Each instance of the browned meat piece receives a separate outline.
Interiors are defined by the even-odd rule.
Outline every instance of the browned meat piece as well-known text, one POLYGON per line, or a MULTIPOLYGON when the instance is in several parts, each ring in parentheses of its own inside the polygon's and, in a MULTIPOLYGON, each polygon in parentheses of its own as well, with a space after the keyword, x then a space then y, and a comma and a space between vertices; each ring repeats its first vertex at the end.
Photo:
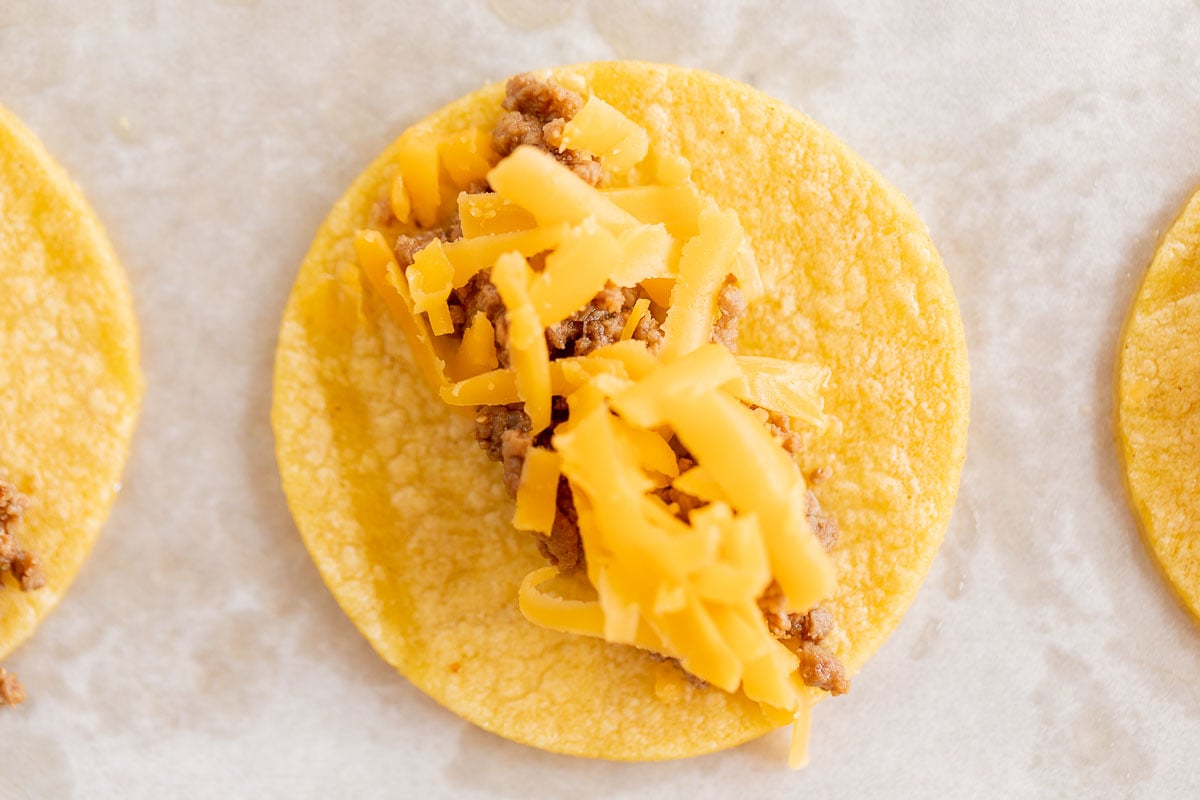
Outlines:
POLYGON ((558 118, 568 122, 582 108, 583 102, 582 98, 578 93, 561 86, 552 80, 539 78, 531 73, 523 73, 510 78, 506 85, 506 95, 502 104, 507 111, 515 111, 535 117, 544 123, 558 118))
POLYGON ((529 417, 523 412, 523 404, 516 403, 508 405, 488 405, 479 407, 475 422, 475 439, 491 461, 501 461, 503 457, 503 436, 506 431, 514 430, 524 432, 530 431, 532 426, 529 417))
POLYGON ((510 496, 515 498, 520 484, 521 476, 526 455, 532 443, 532 437, 528 430, 514 429, 510 428, 501 434, 501 460, 503 465, 505 486, 510 496))
MULTIPOLYGON (((653 494, 662 499, 667 505, 676 504, 678 510, 675 516, 687 523, 691 511, 707 505, 706 501, 667 485, 653 491, 653 494)), ((695 462, 688 456, 682 454, 677 460, 680 475, 695 466, 695 462)))
MULTIPOLYGON (((564 320, 546 329, 546 339, 552 358, 567 356, 583 356, 598 348, 618 341, 634 304, 644 294, 638 289, 623 289, 610 284, 584 307, 564 320)), ((646 340, 648 345, 660 341, 662 337, 660 326, 649 313, 634 331, 634 338, 646 340)))
POLYGON ((25 689, 15 675, 0 668, 0 706, 13 706, 22 704, 26 698, 25 689))
POLYGON ((818 643, 832 633, 835 626, 835 622, 832 613, 818 605, 807 613, 792 620, 792 631, 793 635, 803 640, 818 643))
POLYGON ((807 493, 808 504, 806 514, 808 522, 814 533, 826 551, 830 551, 836 545, 839 534, 839 527, 836 519, 830 514, 823 512, 815 495, 810 489, 807 493))
POLYGON ((511 78, 507 85, 503 107, 509 112, 502 115, 493 130, 493 149, 502 157, 508 155, 519 146, 526 145, 536 147, 550 153, 582 179, 595 187, 605 179, 602 167, 590 154, 569 149, 560 150, 563 125, 577 113, 584 103, 579 94, 563 87, 551 80, 544 80, 530 74, 523 74, 511 78))
POLYGON ((798 673, 806 685, 821 689, 835 696, 846 693, 850 687, 850 683, 846 676, 844 666, 833 654, 820 645, 812 642, 802 641, 797 650, 799 660, 798 673))
POLYGON ((549 538, 535 534, 541 555, 562 572, 568 572, 585 566, 585 556, 578 526, 578 515, 575 508, 571 491, 566 479, 560 479, 557 494, 557 511, 549 538))
POLYGON ((41 569, 39 560, 36 555, 23 551, 12 561, 10 569, 12 574, 19 582, 21 590, 27 592, 42 588, 46 583, 45 576, 41 569))
POLYGON ((738 326, 741 318, 747 310, 748 306, 743 293, 731 277, 723 286, 718 295, 717 302, 718 314, 713 326, 712 341, 723 345, 732 352, 736 354, 737 350, 738 326))
POLYGON ((401 234, 394 244, 393 249, 400 267, 405 269, 412 264, 416 253, 436 239, 446 242, 451 242, 462 238, 461 222, 457 214, 443 227, 422 231, 412 235, 401 234))
POLYGON ((785 415, 766 409, 754 407, 755 412, 763 421, 768 430, 772 435, 791 456, 795 461, 799 456, 803 447, 803 438, 793 430, 791 420, 785 415))
POLYGON ((452 295, 464 309, 464 313, 467 320, 473 319, 476 314, 482 312, 491 323, 495 324, 496 318, 504 309, 499 293, 495 286, 490 280, 490 268, 479 272, 470 278, 466 284, 455 289, 452 295))

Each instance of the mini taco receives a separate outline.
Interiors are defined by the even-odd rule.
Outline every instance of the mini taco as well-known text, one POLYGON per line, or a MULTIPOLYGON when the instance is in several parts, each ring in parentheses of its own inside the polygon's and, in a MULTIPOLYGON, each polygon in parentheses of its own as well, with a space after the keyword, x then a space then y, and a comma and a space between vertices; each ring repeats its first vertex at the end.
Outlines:
POLYGON ((524 75, 470 94, 410 128, 365 171, 331 211, 306 258, 284 316, 276 362, 273 420, 284 489, 305 543, 340 605, 381 655, 427 694, 470 721, 512 740, 558 752, 622 760, 670 759, 718 750, 795 721, 794 761, 802 761, 808 709, 821 696, 847 691, 850 677, 900 621, 941 542, 955 497, 964 454, 968 399, 964 336, 950 284, 926 230, 905 200, 831 135, 806 118, 746 86, 695 70, 619 61, 524 75))
POLYGON ((1200 494, 1196 485, 1200 470, 1200 194, 1193 196, 1160 244, 1133 305, 1125 329, 1119 359, 1117 393, 1117 433, 1123 453, 1127 488, 1145 540, 1165 577, 1188 610, 1200 618, 1200 494))
MULTIPOLYGON (((65 172, 16 118, 0 107, 0 282, 5 300, 0 305, 0 371, 5 385, 0 399, 0 659, 21 644, 62 597, 91 548, 117 491, 142 393, 135 320, 126 279, 96 217, 65 172)), ((16 678, 0 669, 0 705, 19 704, 26 694, 16 678)))

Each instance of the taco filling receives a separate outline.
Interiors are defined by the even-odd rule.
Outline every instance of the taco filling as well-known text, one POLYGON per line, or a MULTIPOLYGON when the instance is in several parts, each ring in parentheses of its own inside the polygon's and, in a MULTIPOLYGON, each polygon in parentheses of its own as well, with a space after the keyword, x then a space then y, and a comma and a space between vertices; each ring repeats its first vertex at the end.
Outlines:
MULTIPOLYGON (((822 642, 835 631, 834 617, 820 605, 836 586, 829 552, 838 542, 838 522, 823 510, 800 468, 804 429, 818 432, 825 424, 820 392, 830 375, 822 366, 738 354, 738 321, 764 288, 736 212, 720 208, 690 180, 688 163, 680 156, 649 156, 648 133, 607 103, 531 74, 510 79, 494 128, 402 138, 397 172, 354 245, 363 272, 404 330, 426 377, 444 402, 474 414, 476 442, 490 460, 502 463, 500 479, 515 502, 514 528, 532 532, 547 566, 528 574, 519 591, 520 610, 535 625, 635 646, 678 665, 696 684, 745 693, 775 719, 805 722, 813 688, 837 696, 850 688, 843 664, 822 642)), ((797 723, 793 759, 801 761, 806 731, 797 723)), ((810 482, 830 477, 819 469, 810 482)))
MULTIPOLYGON (((28 499, 7 482, 0 480, 0 574, 10 573, 21 591, 28 592, 42 588, 47 583, 37 556, 21 547, 18 532, 28 499)), ((21 704, 25 699, 25 691, 17 677, 0 667, 0 706, 21 704)))

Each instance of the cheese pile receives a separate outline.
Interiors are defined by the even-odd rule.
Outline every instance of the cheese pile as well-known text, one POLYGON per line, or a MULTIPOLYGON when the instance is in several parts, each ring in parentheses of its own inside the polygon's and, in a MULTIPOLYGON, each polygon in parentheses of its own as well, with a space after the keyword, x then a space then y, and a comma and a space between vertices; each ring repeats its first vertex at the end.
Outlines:
MULTIPOLYGON (((806 484, 797 466, 749 406, 762 407, 815 427, 823 424, 818 391, 829 376, 824 369, 776 359, 736 356, 711 340, 719 290, 732 275, 750 300, 762 293, 761 281, 736 213, 721 209, 697 189, 683 158, 656 156, 655 183, 602 190, 588 185, 547 152, 524 145, 502 160, 492 152, 487 131, 471 130, 445 137, 411 134, 401 140, 390 200, 396 218, 429 228, 453 212, 449 190, 487 182, 491 192, 455 195, 463 236, 452 242, 433 240, 404 271, 381 232, 360 230, 354 242, 362 270, 409 338, 418 365, 445 403, 466 408, 522 402, 535 435, 550 427, 552 397, 565 397, 570 415, 552 431, 551 447, 530 447, 524 462, 513 523, 519 529, 549 535, 556 514, 559 479, 565 477, 572 491, 594 601, 566 600, 545 590, 558 571, 548 566, 526 576, 518 595, 525 617, 547 628, 629 644, 677 659, 689 673, 728 692, 740 689, 777 721, 806 720, 810 694, 796 673, 796 656, 771 635, 757 601, 775 580, 795 613, 807 611, 833 592, 834 567, 806 522, 806 484), (582 308, 609 284, 643 289, 618 341, 581 356, 550 359, 544 330, 582 308), (493 324, 481 311, 456 330, 448 301, 453 291, 486 269, 505 306, 509 368, 501 368, 493 324), (706 502, 684 519, 654 492, 668 486, 706 502), (647 313, 662 322, 663 341, 654 353, 632 334, 647 313), (695 465, 681 473, 672 438, 686 449, 695 465)), ((628 175, 650 152, 646 131, 594 96, 562 130, 562 146, 595 154, 609 174, 628 175)), ((800 758, 807 727, 797 723, 792 756, 800 758)))

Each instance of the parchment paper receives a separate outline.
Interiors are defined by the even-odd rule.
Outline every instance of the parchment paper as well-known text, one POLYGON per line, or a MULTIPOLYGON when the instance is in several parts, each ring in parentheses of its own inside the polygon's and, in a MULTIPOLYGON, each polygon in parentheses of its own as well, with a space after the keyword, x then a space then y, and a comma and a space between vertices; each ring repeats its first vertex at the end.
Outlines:
POLYGON ((102 217, 130 275, 142 329, 147 398, 123 492, 94 554, 60 608, 6 665, 21 674, 32 696, 25 708, 0 712, 0 798, 423 797, 1191 797, 1200 778, 1200 630, 1178 607, 1147 557, 1125 500, 1111 422, 1114 359, 1121 323, 1158 238, 1200 179, 1200 3, 956 3, 660 3, 497 0, 441 4, 217 2, 40 3, 0 2, 0 99, 32 127, 81 184, 102 217), (965 479, 947 542, 908 617, 846 695, 816 709, 809 769, 785 770, 786 733, 719 755, 659 765, 614 764, 545 755, 476 730, 428 700, 378 659, 337 608, 304 551, 279 491, 267 414, 276 327, 297 266, 325 212, 367 161, 409 123, 467 90, 527 68, 613 57, 637 57, 703 67, 760 86, 831 128, 911 198, 929 225, 958 290, 971 352, 974 409, 965 479))

